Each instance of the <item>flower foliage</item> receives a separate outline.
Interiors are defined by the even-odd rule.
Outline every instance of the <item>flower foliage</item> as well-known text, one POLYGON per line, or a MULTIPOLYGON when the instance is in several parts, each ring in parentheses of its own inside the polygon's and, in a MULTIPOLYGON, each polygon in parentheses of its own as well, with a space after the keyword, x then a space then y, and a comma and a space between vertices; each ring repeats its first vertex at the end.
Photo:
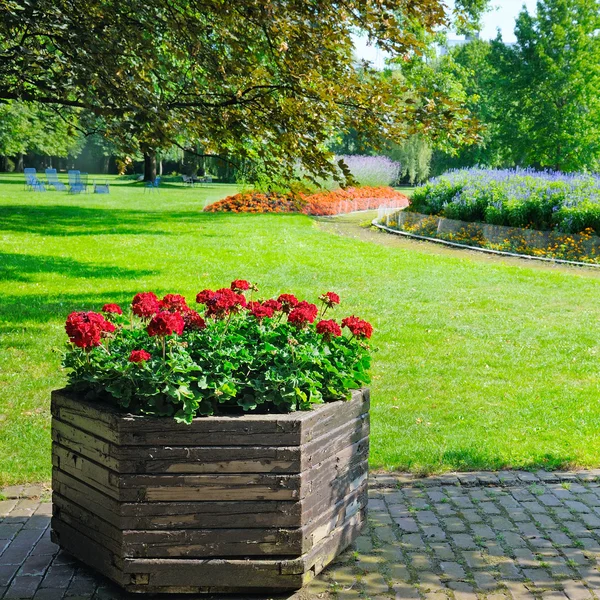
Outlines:
POLYGON ((67 317, 66 330, 70 340, 63 363, 68 370, 69 388, 87 398, 107 401, 135 413, 171 417, 188 424, 196 416, 248 411, 281 412, 310 409, 314 404, 348 398, 350 390, 369 383, 370 354, 367 340, 373 331, 370 324, 354 316, 338 321, 323 316, 341 301, 333 291, 320 296, 321 307, 288 294, 268 299, 252 299, 257 287, 242 280, 236 280, 227 288, 199 291, 197 301, 204 308, 199 312, 191 309, 183 296, 170 294, 159 300, 151 291, 135 295, 128 314, 111 313, 112 323, 98 313, 74 312, 67 317))
POLYGON ((380 204, 392 201, 408 205, 408 200, 406 196, 389 187, 357 187, 344 190, 324 191, 311 194, 293 193, 295 194, 265 193, 255 191, 242 193, 231 196, 207 206, 204 210, 208 212, 234 212, 271 213, 302 213, 312 215, 330 215, 377 208, 380 204))
POLYGON ((580 173, 568 174, 552 171, 536 171, 529 169, 498 170, 484 169, 463 169, 449 172, 416 189, 411 199, 411 210, 426 214, 439 215, 452 219, 512 227, 526 228, 544 231, 554 230, 564 233, 580 233, 589 228, 600 236, 600 176, 580 173))

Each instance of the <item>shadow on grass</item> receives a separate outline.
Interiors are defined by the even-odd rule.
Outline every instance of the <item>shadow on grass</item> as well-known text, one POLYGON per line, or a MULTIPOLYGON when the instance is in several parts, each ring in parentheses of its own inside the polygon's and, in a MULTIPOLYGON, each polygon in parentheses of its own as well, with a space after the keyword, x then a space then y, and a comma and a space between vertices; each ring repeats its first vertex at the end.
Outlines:
POLYGON ((28 323, 27 330, 35 323, 45 324, 53 321, 62 322, 71 311, 99 311, 104 304, 110 302, 119 304, 124 308, 128 306, 134 295, 141 290, 133 289, 131 290, 107 291, 102 293, 64 294, 27 294, 16 296, 4 296, 0 304, 0 321, 3 325, 0 331, 5 335, 20 333, 12 328, 28 323))
POLYGON ((111 266, 87 264, 68 258, 22 254, 4 253, 0 252, 0 281, 17 281, 26 282, 35 281, 41 273, 47 273, 65 275, 76 278, 112 278, 116 277, 123 278, 135 278, 154 274, 152 270, 139 270, 122 268, 111 266))
MULTIPOLYGON (((170 224, 174 226, 183 225, 200 225, 224 218, 228 213, 204 213, 200 207, 197 211, 174 212, 164 211, 136 211, 132 210, 92 208, 66 205, 40 206, 19 205, 13 206, 0 206, 0 230, 54 236, 107 235, 172 235, 178 233, 165 227, 170 224)), ((203 233, 208 236, 213 234, 203 233)))

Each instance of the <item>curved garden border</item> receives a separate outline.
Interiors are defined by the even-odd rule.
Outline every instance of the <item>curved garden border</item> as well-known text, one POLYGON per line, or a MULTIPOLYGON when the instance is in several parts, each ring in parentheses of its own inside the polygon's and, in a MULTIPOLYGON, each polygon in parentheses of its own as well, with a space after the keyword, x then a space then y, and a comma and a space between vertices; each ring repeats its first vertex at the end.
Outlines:
POLYGON ((468 245, 441 239, 424 236, 404 231, 393 229, 379 223, 377 218, 372 220, 372 225, 386 232, 424 241, 428 241, 447 246, 470 250, 490 254, 538 261, 576 266, 599 268, 600 264, 541 257, 520 254, 468 245))

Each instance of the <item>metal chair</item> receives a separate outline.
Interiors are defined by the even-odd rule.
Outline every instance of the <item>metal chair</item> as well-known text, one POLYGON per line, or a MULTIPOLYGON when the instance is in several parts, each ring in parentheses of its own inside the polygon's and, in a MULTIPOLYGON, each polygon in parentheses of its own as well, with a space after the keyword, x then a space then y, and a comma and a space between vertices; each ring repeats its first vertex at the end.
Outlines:
POLYGON ((97 183, 95 180, 93 183, 93 193, 102 194, 109 194, 110 190, 108 180, 105 180, 105 181, 101 183, 97 183))
POLYGON ((69 193, 78 193, 85 192, 87 188, 87 174, 83 174, 78 170, 68 170, 69 188, 69 193), (85 183, 82 177, 85 175, 85 183))
POLYGON ((38 180, 36 169, 34 168, 24 168, 25 184, 25 190, 32 191, 45 192, 46 189, 42 181, 38 180))
POLYGON ((54 187, 55 190, 60 191, 65 191, 66 187, 63 183, 59 181, 57 174, 57 170, 55 169, 49 168, 45 170, 47 185, 54 187))
POLYGON ((145 184, 144 189, 144 193, 147 191, 154 191, 154 190, 158 191, 161 178, 162 177, 158 176, 152 181, 147 181, 145 184))

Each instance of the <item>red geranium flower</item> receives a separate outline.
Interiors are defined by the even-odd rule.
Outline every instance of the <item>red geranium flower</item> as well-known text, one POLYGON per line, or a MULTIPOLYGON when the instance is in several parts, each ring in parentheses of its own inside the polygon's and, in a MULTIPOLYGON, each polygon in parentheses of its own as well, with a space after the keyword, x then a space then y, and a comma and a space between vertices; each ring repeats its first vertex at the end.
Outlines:
POLYGON ((200 314, 193 310, 189 309, 183 313, 183 317, 185 325, 185 330, 202 330, 206 328, 206 324, 204 320, 200 314))
POLYGON ((337 337, 342 335, 342 331, 338 323, 334 320, 322 320, 317 323, 316 328, 317 333, 321 334, 327 337, 335 336, 337 337))
POLYGON ((340 299, 339 295, 333 292, 328 292, 322 295, 318 298, 326 304, 328 308, 332 308, 335 305, 340 304, 340 299))
POLYGON ((371 324, 366 321, 355 316, 351 316, 342 320, 342 325, 348 328, 353 335, 357 337, 361 337, 370 338, 373 332, 373 328, 371 324))
POLYGON ((318 311, 317 307, 315 305, 305 302, 301 302, 288 314, 288 322, 300 327, 304 326, 308 323, 313 323, 317 315, 318 311))
POLYGON ((264 304, 255 301, 250 309, 251 314, 258 320, 262 322, 262 319, 266 317, 271 318, 273 317, 274 310, 264 304))
POLYGON ((208 289, 205 289, 198 293, 196 297, 196 302, 199 304, 207 304, 209 300, 213 297, 216 292, 213 291, 208 289))
POLYGON ((185 324, 183 318, 179 312, 172 313, 163 311, 154 316, 147 327, 147 331, 150 336, 165 336, 174 334, 181 335, 183 332, 185 324))
POLYGON ((188 308, 185 297, 181 295, 175 294, 167 294, 159 303, 160 309, 170 312, 177 312, 184 313, 188 308))
POLYGON ((294 308, 298 305, 299 301, 294 295, 290 294, 281 294, 276 300, 281 303, 283 312, 288 313, 294 308))
POLYGON ((277 300, 273 299, 268 299, 261 304, 265 307, 271 308, 274 312, 279 311, 281 311, 283 307, 282 303, 277 300))
POLYGON ((120 306, 114 303, 107 303, 109 304, 105 304, 102 308, 102 312, 121 315, 123 314, 123 312, 120 306))
POLYGON ((115 326, 104 318, 102 314, 91 312, 72 312, 67 318, 65 326, 66 332, 72 343, 81 348, 89 348, 101 345, 102 333, 110 333, 115 331, 115 326))
POLYGON ((241 292, 249 290, 251 287, 251 285, 247 280, 237 279, 232 282, 230 286, 231 290, 237 292, 241 292))
POLYGON ((129 362, 137 363, 144 362, 151 359, 151 354, 144 350, 133 350, 130 355, 129 362))
POLYGON ((239 294, 228 288, 223 288, 213 292, 207 289, 199 293, 197 299, 200 298, 201 302, 206 305, 206 316, 218 318, 222 318, 232 313, 239 312, 242 308, 246 307, 246 298, 241 294, 239 294))
POLYGON ((139 293, 135 295, 132 301, 132 310, 134 314, 142 318, 149 318, 159 312, 160 306, 157 296, 152 292, 147 292, 143 293, 139 293))
POLYGON ((306 301, 301 301, 296 305, 296 309, 306 310, 310 314, 311 314, 313 318, 310 322, 312 323, 318 314, 319 310, 315 304, 310 303, 306 301))

